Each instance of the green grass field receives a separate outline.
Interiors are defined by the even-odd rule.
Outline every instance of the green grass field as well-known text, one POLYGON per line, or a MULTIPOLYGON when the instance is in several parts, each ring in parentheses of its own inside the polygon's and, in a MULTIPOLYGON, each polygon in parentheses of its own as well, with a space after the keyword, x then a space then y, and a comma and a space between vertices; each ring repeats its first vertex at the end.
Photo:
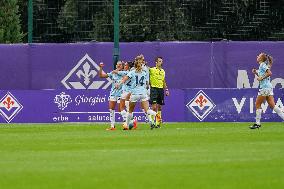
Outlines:
POLYGON ((0 125, 0 189, 66 189, 100 188, 116 189, 185 188, 248 189, 284 189, 284 123, 263 123, 263 127, 258 130, 248 130, 248 123, 180 123, 178 124, 165 124, 164 128, 151 130, 145 125, 139 125, 139 129, 134 131, 105 131, 106 125, 71 124, 17 125, 13 124, 7 125, 0 125))

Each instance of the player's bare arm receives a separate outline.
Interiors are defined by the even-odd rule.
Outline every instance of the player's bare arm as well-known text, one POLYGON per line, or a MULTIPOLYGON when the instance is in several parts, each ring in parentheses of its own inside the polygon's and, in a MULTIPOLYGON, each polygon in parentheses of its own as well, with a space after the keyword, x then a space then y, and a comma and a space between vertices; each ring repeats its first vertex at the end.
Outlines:
POLYGON ((98 65, 100 66, 99 73, 99 77, 102 78, 108 78, 108 75, 101 69, 104 67, 104 63, 102 62, 98 65))
POLYGON ((260 77, 257 78, 258 81, 260 81, 266 78, 271 76, 272 74, 271 70, 268 69, 265 74, 264 76, 260 77))
POLYGON ((121 87, 122 84, 126 82, 129 78, 128 76, 124 76, 122 80, 115 85, 115 89, 116 87, 117 89, 121 87))

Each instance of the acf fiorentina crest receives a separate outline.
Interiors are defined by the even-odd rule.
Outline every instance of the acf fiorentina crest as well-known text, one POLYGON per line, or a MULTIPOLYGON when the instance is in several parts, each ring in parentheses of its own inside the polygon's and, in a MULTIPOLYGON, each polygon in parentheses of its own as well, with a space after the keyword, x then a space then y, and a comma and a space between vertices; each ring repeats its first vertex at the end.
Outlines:
POLYGON ((10 123, 15 116, 21 111, 23 107, 17 99, 9 92, 0 100, 0 115, 5 119, 7 123, 10 123))
POLYGON ((64 78, 61 82, 65 87, 67 89, 106 89, 112 84, 112 80, 109 78, 104 78, 106 79, 99 78, 99 70, 100 68, 98 64, 93 60, 91 58, 87 53, 71 70, 64 78))
POLYGON ((215 107, 216 106, 212 100, 201 90, 200 90, 192 100, 186 105, 189 110, 201 121, 203 121, 207 116, 215 107))

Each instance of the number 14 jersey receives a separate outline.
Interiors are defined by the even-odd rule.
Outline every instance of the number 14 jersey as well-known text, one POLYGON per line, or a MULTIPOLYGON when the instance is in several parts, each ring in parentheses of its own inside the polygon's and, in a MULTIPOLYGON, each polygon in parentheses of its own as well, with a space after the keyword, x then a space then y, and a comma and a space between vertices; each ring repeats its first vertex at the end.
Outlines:
POLYGON ((148 75, 146 71, 142 70, 141 72, 136 72, 136 70, 131 70, 127 75, 131 81, 131 94, 137 95, 140 94, 147 94, 147 88, 146 90, 147 80, 147 75, 148 75))

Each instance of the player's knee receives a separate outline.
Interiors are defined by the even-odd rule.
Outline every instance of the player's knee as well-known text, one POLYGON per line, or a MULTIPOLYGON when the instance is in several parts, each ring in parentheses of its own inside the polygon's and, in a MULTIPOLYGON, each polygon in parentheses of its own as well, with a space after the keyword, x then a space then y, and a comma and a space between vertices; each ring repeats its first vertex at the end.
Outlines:
POLYGON ((274 109, 275 105, 275 103, 269 103, 269 107, 272 109, 274 109))
POLYGON ((261 103, 257 102, 255 104, 256 109, 261 109, 261 103))

